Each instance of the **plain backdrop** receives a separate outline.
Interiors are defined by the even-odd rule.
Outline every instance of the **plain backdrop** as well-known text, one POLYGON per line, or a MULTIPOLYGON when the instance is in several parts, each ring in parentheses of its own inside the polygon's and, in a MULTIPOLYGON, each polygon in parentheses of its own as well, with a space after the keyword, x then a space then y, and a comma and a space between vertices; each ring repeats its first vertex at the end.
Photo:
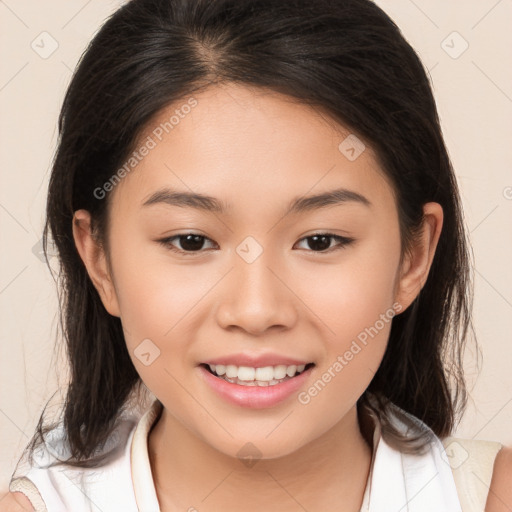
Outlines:
MULTIPOLYGON (((0 491, 5 491, 17 460, 33 432, 45 403, 58 388, 57 374, 61 371, 60 382, 66 382, 63 354, 54 352, 58 323, 56 285, 41 257, 40 246, 49 173, 57 139, 57 118, 64 92, 81 53, 107 16, 122 4, 119 0, 0 0, 0 248, 0 491)), ((468 438, 494 440, 512 444, 512 119, 512 0, 494 0, 377 0, 377 4, 390 15, 419 54, 430 73, 445 138, 459 183, 475 261, 474 322, 483 357, 481 371, 476 373, 474 353, 468 353, 466 368, 471 398, 466 413, 454 435, 468 438)))

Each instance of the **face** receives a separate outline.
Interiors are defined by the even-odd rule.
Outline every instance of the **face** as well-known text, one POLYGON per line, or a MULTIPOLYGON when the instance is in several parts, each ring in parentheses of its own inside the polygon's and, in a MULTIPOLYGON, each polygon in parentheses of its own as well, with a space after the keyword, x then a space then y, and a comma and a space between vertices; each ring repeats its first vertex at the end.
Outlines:
POLYGON ((268 458, 289 454, 327 432, 342 420, 368 386, 384 355, 393 315, 405 309, 412 299, 401 290, 407 276, 400 264, 401 247, 397 211, 393 191, 369 147, 364 148, 347 131, 309 107, 272 92, 233 85, 215 86, 195 95, 195 102, 182 101, 161 112, 148 126, 139 143, 140 162, 112 189, 109 234, 111 275, 98 287, 108 312, 121 318, 130 356, 144 383, 162 402, 167 413, 196 436, 223 453, 233 456, 249 440, 268 458), (293 375, 304 366, 304 372, 276 385, 239 386, 211 374, 204 365, 211 362, 230 367, 243 382, 255 378, 281 380, 284 368, 293 375), (339 189, 336 200, 306 200, 339 189), (201 194, 211 199, 180 199, 171 193, 201 194), (176 112, 180 112, 168 134, 162 128, 176 112))

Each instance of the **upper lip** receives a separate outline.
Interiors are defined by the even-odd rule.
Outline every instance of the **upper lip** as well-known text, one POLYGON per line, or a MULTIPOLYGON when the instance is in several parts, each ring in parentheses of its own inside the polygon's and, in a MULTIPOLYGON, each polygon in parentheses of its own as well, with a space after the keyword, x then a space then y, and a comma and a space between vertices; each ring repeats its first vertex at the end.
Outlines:
POLYGON ((306 361, 283 355, 269 353, 267 354, 253 355, 245 353, 239 353, 222 356, 204 361, 202 363, 209 365, 226 365, 243 366, 256 368, 260 367, 284 365, 289 366, 296 365, 296 366, 308 364, 312 362, 307 360, 306 361))

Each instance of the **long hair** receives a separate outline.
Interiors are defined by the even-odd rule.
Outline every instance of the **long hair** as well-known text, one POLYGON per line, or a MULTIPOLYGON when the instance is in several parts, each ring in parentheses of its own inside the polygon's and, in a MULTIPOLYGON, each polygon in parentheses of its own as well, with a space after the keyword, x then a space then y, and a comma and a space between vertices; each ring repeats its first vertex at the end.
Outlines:
MULTIPOLYGON (((466 338, 473 329, 471 321, 472 292, 469 253, 458 188, 444 141, 429 79, 421 61, 393 21, 371 0, 130 0, 107 20, 81 57, 65 96, 59 119, 59 141, 49 184, 44 242, 45 252, 50 236, 56 246, 61 267, 59 275, 61 322, 71 374, 63 408, 63 420, 71 456, 66 463, 84 467, 95 463, 92 454, 107 440, 121 411, 143 387, 127 351, 120 320, 105 309, 73 242, 72 221, 75 210, 87 209, 91 214, 96 239, 108 250, 107 232, 109 195, 100 200, 94 192, 111 178, 134 150, 145 127, 166 106, 216 84, 230 82, 265 88, 293 97, 326 113, 336 122, 348 128, 376 152, 378 162, 392 184, 397 201, 403 254, 407 251, 423 220, 422 204, 438 201, 444 210, 443 228, 428 279, 413 304, 393 319, 387 348, 380 367, 356 405, 372 409, 382 423, 384 440, 401 450, 415 453, 426 445, 426 438, 403 436, 390 421, 394 404, 428 425, 439 438, 450 434, 467 401, 462 362, 466 338)), ((45 425, 42 413, 29 450, 42 441, 52 426, 45 425)))

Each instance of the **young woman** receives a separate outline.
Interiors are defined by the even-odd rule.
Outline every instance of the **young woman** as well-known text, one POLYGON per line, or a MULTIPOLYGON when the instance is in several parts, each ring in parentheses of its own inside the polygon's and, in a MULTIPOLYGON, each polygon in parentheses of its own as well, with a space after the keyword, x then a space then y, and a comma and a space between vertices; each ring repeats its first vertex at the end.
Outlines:
POLYGON ((108 20, 87 49, 68 89, 60 118, 60 141, 49 186, 45 235, 55 241, 61 262, 62 310, 71 374, 61 423, 46 426, 42 416, 35 436, 12 478, 6 506, 48 512, 96 510, 151 511, 410 511, 511 510, 511 450, 496 442, 462 440, 449 437, 467 401, 461 362, 466 336, 471 331, 469 259, 457 185, 443 139, 430 85, 420 60, 388 16, 369 0, 131 0, 108 20))

